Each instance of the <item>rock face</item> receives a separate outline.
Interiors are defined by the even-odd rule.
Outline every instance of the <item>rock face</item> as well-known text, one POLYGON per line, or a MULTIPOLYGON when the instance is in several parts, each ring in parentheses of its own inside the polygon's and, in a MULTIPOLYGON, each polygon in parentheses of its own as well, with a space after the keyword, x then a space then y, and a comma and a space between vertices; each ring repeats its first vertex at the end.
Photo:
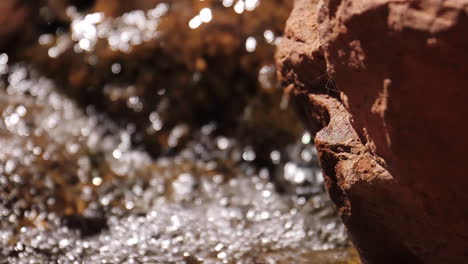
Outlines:
POLYGON ((468 49, 468 1, 448 1, 426 0, 419 1, 375 0, 371 1, 309 0, 296 0, 277 58, 282 84, 311 130, 316 133, 316 142, 328 190, 365 263, 468 263, 468 200, 466 166, 466 151, 468 147, 468 127, 465 122, 468 111, 465 102, 468 97, 468 49))

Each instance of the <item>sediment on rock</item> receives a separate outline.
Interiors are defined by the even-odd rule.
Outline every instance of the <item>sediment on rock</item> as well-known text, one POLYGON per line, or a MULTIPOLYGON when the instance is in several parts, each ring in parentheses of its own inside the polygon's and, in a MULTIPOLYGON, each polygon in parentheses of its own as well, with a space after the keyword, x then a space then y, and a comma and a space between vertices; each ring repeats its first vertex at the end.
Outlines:
POLYGON ((463 121, 468 112, 463 103, 467 95, 468 75, 466 68, 468 38, 467 1, 330 1, 298 0, 286 26, 285 36, 277 54, 279 73, 283 86, 311 131, 316 133, 316 142, 328 190, 365 263, 463 263, 467 261, 468 229, 464 224, 468 218, 467 194, 464 190, 468 180, 465 176, 464 154, 468 146, 468 127, 463 121))

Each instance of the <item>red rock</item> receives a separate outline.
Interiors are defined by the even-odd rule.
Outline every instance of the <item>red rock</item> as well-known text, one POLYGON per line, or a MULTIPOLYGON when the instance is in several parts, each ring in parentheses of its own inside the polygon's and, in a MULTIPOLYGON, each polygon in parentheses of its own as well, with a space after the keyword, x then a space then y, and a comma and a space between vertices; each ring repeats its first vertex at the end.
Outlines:
POLYGON ((468 1, 439 1, 435 0, 409 1, 374 0, 370 1, 340 1, 296 0, 295 8, 287 24, 286 35, 277 54, 280 75, 283 85, 311 130, 317 133, 315 138, 328 190, 365 263, 468 263, 468 200, 466 166, 466 151, 468 147, 468 127, 465 120, 468 112, 465 102, 468 97, 468 17, 468 1))

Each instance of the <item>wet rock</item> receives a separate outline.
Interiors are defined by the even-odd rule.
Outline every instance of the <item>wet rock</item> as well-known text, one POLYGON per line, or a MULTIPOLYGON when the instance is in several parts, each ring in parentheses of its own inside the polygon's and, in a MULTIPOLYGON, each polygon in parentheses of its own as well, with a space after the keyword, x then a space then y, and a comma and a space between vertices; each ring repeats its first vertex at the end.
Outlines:
POLYGON ((464 104, 468 82, 466 64, 468 54, 465 48, 468 43, 468 21, 465 1, 421 1, 417 2, 395 1, 326 1, 298 0, 287 25, 286 35, 277 56, 282 83, 307 125, 316 135, 316 142, 328 190, 365 263, 463 263, 467 261, 468 230, 466 226, 468 208, 465 187, 468 182, 465 173, 464 154, 468 146, 466 135, 468 128, 464 121, 468 111, 464 104))

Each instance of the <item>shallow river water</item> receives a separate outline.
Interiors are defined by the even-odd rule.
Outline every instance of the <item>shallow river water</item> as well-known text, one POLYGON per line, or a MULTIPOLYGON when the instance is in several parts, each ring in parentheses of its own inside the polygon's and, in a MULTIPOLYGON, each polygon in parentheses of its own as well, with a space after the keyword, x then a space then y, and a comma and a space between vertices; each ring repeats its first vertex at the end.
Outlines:
POLYGON ((312 136, 303 128, 277 83, 274 64, 274 48, 281 40, 282 29, 291 7, 290 0, 175 0, 171 1, 143 0, 130 2, 113 0, 71 1, 55 1, 19 4, 8 12, 29 12, 31 19, 18 24, 17 32, 8 35, 10 42, 0 48, 0 263, 334 263, 360 263, 325 191, 312 136))

